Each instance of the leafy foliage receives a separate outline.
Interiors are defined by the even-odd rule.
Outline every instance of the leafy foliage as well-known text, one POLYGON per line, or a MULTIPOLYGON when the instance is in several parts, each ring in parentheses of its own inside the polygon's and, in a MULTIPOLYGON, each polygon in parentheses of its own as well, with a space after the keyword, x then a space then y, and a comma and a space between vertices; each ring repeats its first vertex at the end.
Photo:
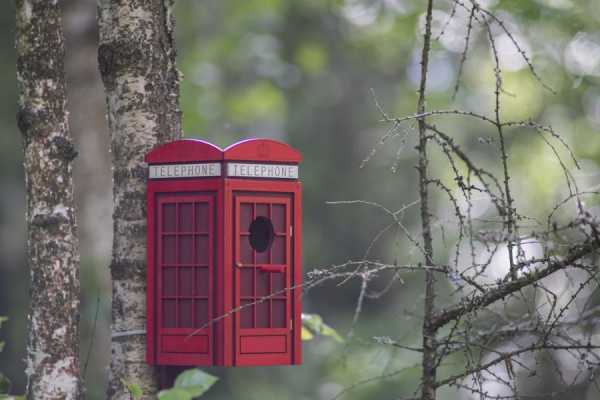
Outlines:
MULTIPOLYGON (((9 379, 0 372, 0 400, 19 400, 24 399, 24 396, 13 396, 9 394, 11 387, 11 383, 9 379)), ((4 316, 0 316, 0 328, 3 326, 1 325, 9 319, 4 316)), ((2 341, 0 341, 0 352, 2 352, 5 343, 2 341)))
POLYGON ((158 395, 159 400, 190 400, 198 397, 202 395, 206 392, 217 382, 218 378, 214 376, 197 369, 190 369, 183 372, 177 377, 173 388, 161 391, 158 395))
POLYGON ((319 335, 329 337, 340 343, 344 343, 344 340, 338 332, 333 328, 325 323, 320 315, 316 314, 302 314, 302 340, 308 341, 314 338, 314 335, 319 335))
POLYGON ((0 395, 1 395, 9 393, 10 389, 10 381, 4 375, 0 374, 0 395))

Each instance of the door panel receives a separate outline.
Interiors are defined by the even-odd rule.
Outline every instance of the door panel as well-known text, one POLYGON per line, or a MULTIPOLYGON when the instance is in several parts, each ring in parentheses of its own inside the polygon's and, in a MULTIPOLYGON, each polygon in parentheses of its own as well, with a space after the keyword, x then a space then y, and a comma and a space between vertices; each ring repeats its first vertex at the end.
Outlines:
POLYGON ((291 273, 291 202, 288 196, 263 196, 235 195, 234 225, 235 250, 233 264, 235 281, 234 298, 234 306, 237 311, 234 316, 235 365, 255 365, 263 363, 291 363, 291 293, 290 289, 291 273))
POLYGON ((185 196, 170 195, 158 197, 158 230, 157 234, 158 250, 157 257, 158 297, 158 357, 172 359, 173 354, 192 353, 197 364, 209 363, 212 357, 212 327, 206 325, 212 317, 212 289, 214 262, 214 218, 213 196, 205 195, 189 195, 185 196))

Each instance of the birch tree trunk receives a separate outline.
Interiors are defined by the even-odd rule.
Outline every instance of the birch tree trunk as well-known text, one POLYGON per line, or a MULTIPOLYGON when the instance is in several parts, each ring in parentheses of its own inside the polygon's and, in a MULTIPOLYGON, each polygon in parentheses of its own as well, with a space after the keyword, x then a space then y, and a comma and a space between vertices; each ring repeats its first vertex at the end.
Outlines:
MULTIPOLYGON (((109 293, 110 279, 108 269, 98 267, 109 264, 112 240, 112 175, 110 165, 109 140, 106 116, 104 90, 97 64, 98 35, 97 18, 97 0, 62 0, 63 20, 66 53, 65 64, 70 132, 79 154, 73 164, 73 178, 76 182, 74 196, 78 220, 78 233, 81 260, 80 277, 81 282, 94 282, 100 293, 109 293)), ((90 383, 86 397, 96 398, 105 391, 107 366, 110 361, 110 342, 109 323, 104 311, 109 298, 102 294, 101 303, 97 303, 98 290, 90 290, 81 292, 81 311, 80 338, 82 379, 90 383), (95 311, 99 312, 99 318, 95 321, 95 311)))
MULTIPOLYGON (((63 20, 66 50, 65 65, 67 84, 67 97, 69 101, 69 117, 70 131, 79 155, 74 162, 75 198, 78 215, 80 249, 82 258, 107 264, 110 257, 112 233, 111 215, 112 211, 111 175, 108 130, 106 119, 104 90, 97 64, 98 34, 96 5, 98 0, 63 0, 63 20)), ((107 271, 87 271, 95 276, 94 280, 103 284, 109 280, 107 271)), ((103 335, 98 331, 97 340, 103 335)), ((94 303, 97 298, 91 298, 94 303)), ((87 272, 83 269, 82 274, 87 272)))
POLYGON ((144 398, 153 398, 158 388, 156 371, 145 363, 146 281, 146 212, 145 204, 146 166, 143 160, 144 154, 154 146, 181 137, 181 114, 178 103, 179 91, 179 76, 175 65, 174 22, 172 15, 173 0, 99 0, 99 21, 100 43, 98 56, 100 69, 106 92, 113 167, 113 248, 110 268, 112 281, 112 327, 111 362, 107 394, 110 399, 129 399, 129 395, 123 385, 122 380, 139 385, 144 391, 144 398))
POLYGON ((27 255, 31 274, 29 326, 26 362, 27 399, 78 399, 80 394, 78 351, 79 293, 79 259, 76 220, 73 202, 72 162, 76 155, 69 133, 64 70, 64 42, 61 21, 61 11, 57 1, 34 0, 17 0, 16 39, 17 61, 17 77, 20 91, 18 121, 24 144, 24 163, 27 201, 27 255))

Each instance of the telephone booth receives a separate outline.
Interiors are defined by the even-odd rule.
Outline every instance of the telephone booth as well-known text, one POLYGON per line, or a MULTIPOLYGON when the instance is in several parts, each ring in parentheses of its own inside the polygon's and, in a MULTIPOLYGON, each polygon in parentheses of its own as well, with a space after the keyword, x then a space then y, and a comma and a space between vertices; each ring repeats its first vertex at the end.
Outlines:
POLYGON ((183 366, 237 366, 301 364, 301 188, 298 176, 299 153, 286 144, 269 139, 252 139, 239 142, 223 149, 200 140, 187 139, 171 142, 155 148, 145 156, 149 167, 147 196, 147 360, 149 364, 183 366))

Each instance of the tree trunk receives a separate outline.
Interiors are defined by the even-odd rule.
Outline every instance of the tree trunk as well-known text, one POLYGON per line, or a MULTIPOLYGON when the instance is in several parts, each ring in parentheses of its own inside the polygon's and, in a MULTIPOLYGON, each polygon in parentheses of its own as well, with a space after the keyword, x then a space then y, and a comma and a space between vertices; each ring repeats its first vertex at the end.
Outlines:
POLYGON ((122 380, 139 385, 144 390, 144 398, 153 398, 158 388, 156 371, 145 362, 146 282, 146 216, 145 199, 147 167, 143 161, 144 154, 156 145, 179 138, 181 134, 181 114, 178 103, 179 91, 179 76, 175 65, 174 24, 172 13, 172 0, 99 0, 99 21, 100 43, 98 56, 100 69, 107 95, 108 119, 111 142, 113 173, 113 248, 110 268, 112 281, 112 354, 107 394, 110 399, 130 399, 122 380))
MULTIPOLYGON (((105 109, 105 98, 97 64, 98 33, 96 21, 96 0, 63 0, 63 21, 66 47, 65 66, 68 92, 70 131, 79 154, 78 158, 74 161, 75 199, 78 212, 80 251, 83 260, 90 260, 95 264, 101 260, 106 264, 110 258, 112 231, 111 217, 112 209, 111 177, 108 130, 105 109)), ((108 282, 108 272, 95 270, 87 273, 97 275, 93 279, 97 282, 108 282)), ((96 302, 95 293, 89 293, 92 302, 96 302)), ((82 274, 86 273, 84 262, 82 274)))
POLYGON ((26 367, 28 399, 77 399, 80 394, 78 351, 79 293, 79 259, 76 220, 73 202, 72 162, 76 155, 69 133, 66 106, 66 95, 64 69, 64 45, 60 8, 57 1, 17 0, 16 48, 17 52, 17 76, 20 92, 18 122, 24 141, 24 163, 27 199, 27 255, 31 273, 30 306, 26 367))
MULTIPOLYGON (((423 324, 422 328, 423 348, 422 368, 423 368, 422 390, 421 400, 436 400, 436 389, 435 385, 437 372, 436 361, 436 329, 432 324, 435 302, 435 272, 428 269, 425 273, 425 291, 423 324)), ((419 156, 418 165, 421 220, 425 265, 430 266, 434 265, 433 248, 433 241, 431 229, 431 215, 429 209, 429 196, 428 187, 429 183, 428 170, 429 157, 427 151, 427 131, 424 117, 418 118, 419 142, 417 148, 419 156)), ((424 114, 426 110, 426 91, 431 41, 433 6, 433 0, 428 0, 424 36, 421 59, 421 73, 417 114, 424 114)))
POLYGON ((101 268, 110 262, 112 238, 112 175, 110 165, 109 140, 106 116, 104 90, 97 64, 98 34, 96 0, 62 0, 63 20, 66 53, 65 63, 70 132, 79 154, 73 164, 75 185, 74 197, 78 220, 80 251, 81 258, 80 281, 94 283, 81 293, 81 313, 80 336, 82 380, 89 382, 86 398, 102 398, 106 389, 106 373, 111 354, 106 350, 110 347, 109 323, 105 313, 110 299, 100 293, 109 293, 110 279, 108 268, 101 268), (99 311, 98 318, 95 322, 95 311, 99 311), (97 296, 101 296, 101 303, 97 303, 97 296))

